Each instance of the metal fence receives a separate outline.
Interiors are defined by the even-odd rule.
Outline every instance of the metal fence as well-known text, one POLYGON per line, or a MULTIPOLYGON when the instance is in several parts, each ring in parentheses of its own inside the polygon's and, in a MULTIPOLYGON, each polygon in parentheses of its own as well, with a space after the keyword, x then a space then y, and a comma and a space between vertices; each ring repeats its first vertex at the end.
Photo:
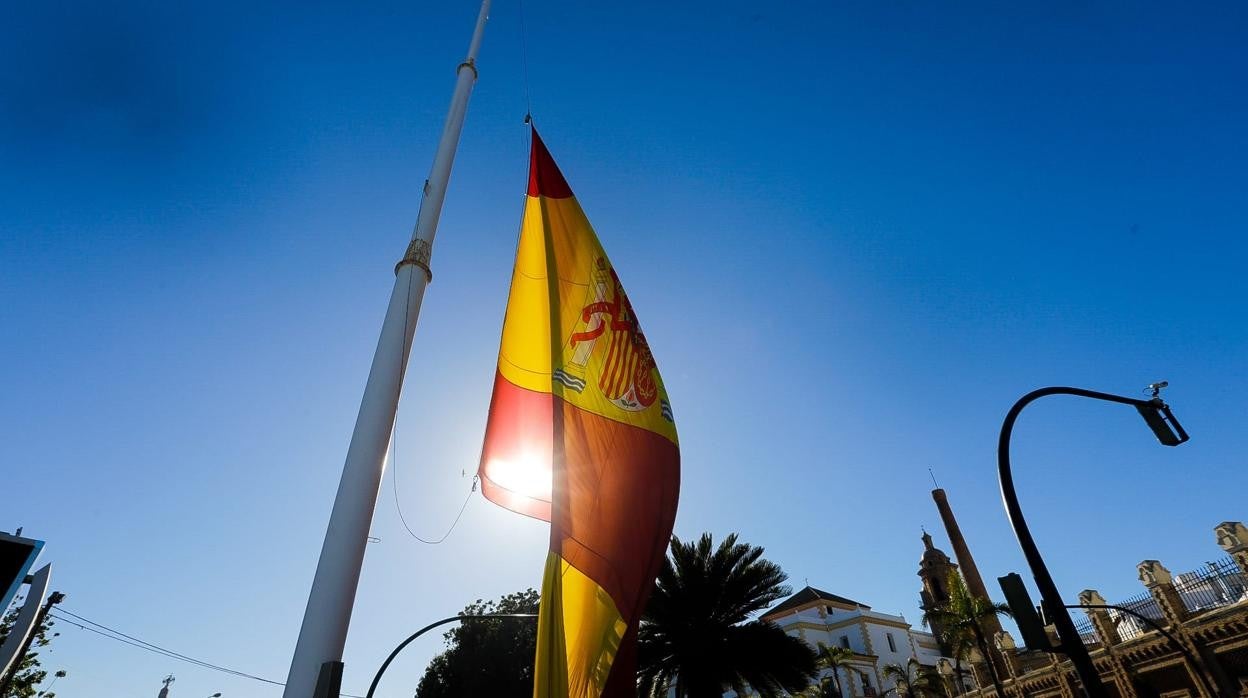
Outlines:
MULTIPOLYGON (((1138 618, 1130 614, 1112 609, 1108 611, 1115 624, 1120 640, 1125 641, 1133 639, 1153 629, 1138 618)), ((1159 605, 1150 593, 1146 592, 1115 604, 1131 610, 1150 619, 1164 624, 1164 615, 1159 605)))
POLYGON ((1174 586, 1187 609, 1193 613, 1197 613, 1230 605, 1248 599, 1248 582, 1233 559, 1228 557, 1214 562, 1207 562, 1205 568, 1174 576, 1174 586))
POLYGON ((1084 645, 1091 647, 1096 646, 1100 644, 1100 640, 1091 621, 1087 618, 1077 618, 1072 618, 1076 629, 1084 645))
MULTIPOLYGON (((1189 612, 1198 613, 1242 602, 1248 602, 1248 580, 1231 557, 1227 557, 1214 562, 1208 562, 1204 568, 1173 576, 1174 588, 1189 612)), ((1115 625, 1120 641, 1128 641, 1152 630, 1150 626, 1130 614, 1112 609, 1108 612, 1115 625)), ((1122 601, 1117 604, 1165 625, 1164 613, 1151 594, 1147 592, 1122 601)), ((1086 644, 1095 644, 1095 634, 1090 640, 1084 631, 1094 628, 1089 621, 1075 624, 1086 644)))

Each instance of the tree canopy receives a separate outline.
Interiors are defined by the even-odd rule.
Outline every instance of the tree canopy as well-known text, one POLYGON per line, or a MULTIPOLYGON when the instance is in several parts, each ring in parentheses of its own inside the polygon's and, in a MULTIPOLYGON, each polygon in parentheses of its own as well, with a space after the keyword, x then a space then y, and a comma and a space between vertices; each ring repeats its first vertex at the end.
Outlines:
MULTIPOLYGON (((448 648, 431 661, 417 687, 416 698, 459 698, 463 696, 492 696, 498 698, 531 698, 533 689, 533 670, 536 647, 536 619, 488 619, 460 623, 443 634, 448 648)), ((533 588, 523 591, 504 596, 496 601, 484 601, 480 599, 465 607, 459 615, 466 616, 499 613, 537 613, 540 595, 533 588)))

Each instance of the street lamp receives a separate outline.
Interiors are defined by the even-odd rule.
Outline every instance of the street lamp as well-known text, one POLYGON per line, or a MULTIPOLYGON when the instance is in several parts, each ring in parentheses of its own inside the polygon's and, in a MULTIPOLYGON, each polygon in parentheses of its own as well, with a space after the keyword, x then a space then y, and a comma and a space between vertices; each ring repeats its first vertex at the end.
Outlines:
POLYGON ((1160 396, 1160 390, 1169 384, 1164 381, 1150 385, 1151 399, 1144 400, 1070 387, 1048 387, 1036 390, 1022 397, 1008 412, 1001 429, 998 448, 998 469, 1001 493, 1009 521, 1031 570, 1047 614, 1053 621, 1061 641, 1058 648, 1070 658, 1089 698, 1109 698, 1089 654, 1080 637, 1030 532, 1018 501, 1012 478, 1009 449, 1013 427, 1022 409, 1039 398, 1051 395, 1065 394, 1134 406, 1162 445, 1176 446, 1188 440, 1188 436, 1160 396))

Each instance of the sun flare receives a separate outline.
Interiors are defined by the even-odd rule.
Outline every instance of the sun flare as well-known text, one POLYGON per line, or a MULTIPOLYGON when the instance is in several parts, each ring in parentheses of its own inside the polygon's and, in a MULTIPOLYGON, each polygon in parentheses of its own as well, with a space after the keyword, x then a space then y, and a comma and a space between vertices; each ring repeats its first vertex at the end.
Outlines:
POLYGON ((515 493, 536 499, 549 501, 551 497, 552 483, 552 472, 549 462, 533 452, 525 452, 515 459, 492 458, 486 465, 486 470, 490 479, 500 486, 515 493))

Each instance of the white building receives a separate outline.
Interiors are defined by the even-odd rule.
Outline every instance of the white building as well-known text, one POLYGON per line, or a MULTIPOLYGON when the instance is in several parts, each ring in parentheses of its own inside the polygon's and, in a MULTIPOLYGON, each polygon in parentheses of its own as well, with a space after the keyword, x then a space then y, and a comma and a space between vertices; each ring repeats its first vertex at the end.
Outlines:
MULTIPOLYGON (((849 669, 840 670, 839 681, 845 698, 862 698, 882 695, 894 687, 893 681, 884 679, 883 669, 886 665, 895 664, 905 667, 913 660, 922 666, 937 669, 941 654, 937 639, 930 633, 913 629, 903 616, 878 612, 859 602, 807 586, 770 610, 762 617, 817 649, 819 643, 846 648, 854 653, 849 669)), ((831 677, 831 670, 822 670, 820 678, 831 677)))

